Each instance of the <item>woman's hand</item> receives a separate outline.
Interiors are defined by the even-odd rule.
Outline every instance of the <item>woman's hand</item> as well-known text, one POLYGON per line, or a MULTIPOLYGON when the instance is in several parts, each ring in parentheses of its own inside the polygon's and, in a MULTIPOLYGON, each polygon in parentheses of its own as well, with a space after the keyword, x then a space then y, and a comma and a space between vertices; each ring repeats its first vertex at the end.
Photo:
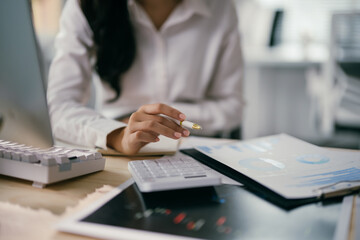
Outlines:
POLYGON ((189 136, 190 132, 187 130, 181 127, 173 121, 165 117, 159 115, 161 114, 180 121, 184 121, 186 117, 183 113, 165 104, 157 103, 159 104, 154 104, 144 105, 131 115, 128 121, 128 126, 124 128, 118 129, 110 133, 107 137, 107 145, 117 150, 126 154, 133 154, 139 151, 142 147, 151 142, 155 142, 159 141, 158 135, 163 135, 170 138, 177 139, 181 138, 183 136, 189 136))

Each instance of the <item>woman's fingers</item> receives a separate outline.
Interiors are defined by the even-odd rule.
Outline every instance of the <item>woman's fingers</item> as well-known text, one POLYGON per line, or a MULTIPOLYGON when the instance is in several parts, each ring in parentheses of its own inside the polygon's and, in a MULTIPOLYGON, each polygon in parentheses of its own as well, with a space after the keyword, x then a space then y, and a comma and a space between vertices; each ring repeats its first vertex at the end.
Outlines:
POLYGON ((149 143, 159 141, 159 134, 174 139, 178 139, 184 136, 189 136, 190 132, 180 126, 170 118, 180 121, 185 120, 185 115, 179 111, 167 105, 158 103, 160 104, 151 104, 140 107, 139 110, 131 115, 128 121, 128 125, 123 130, 116 134, 111 134, 111 136, 115 135, 115 140, 109 137, 109 145, 123 152, 130 154, 136 153, 142 147, 149 143))
POLYGON ((143 120, 145 121, 134 122, 131 126, 130 132, 134 133, 140 131, 151 133, 153 133, 163 135, 170 138, 177 139, 183 136, 183 131, 181 127, 179 125, 180 130, 178 131, 175 130, 167 126, 162 124, 159 122, 155 120, 143 120))
POLYGON ((144 105, 137 111, 152 115, 157 115, 162 114, 180 121, 184 121, 186 118, 185 114, 182 113, 176 109, 169 106, 165 104, 159 103, 155 104, 152 104, 144 105))
MULTIPOLYGON (((150 127, 148 130, 156 132, 156 129, 152 128, 153 127, 157 127, 158 125, 154 123, 156 122, 169 128, 179 133, 183 136, 187 136, 191 133, 186 129, 185 129, 172 120, 166 117, 157 115, 150 115, 140 112, 136 114, 135 114, 132 120, 135 122, 146 122, 147 120, 148 127, 150 127), (153 124, 151 123, 154 122, 153 124)), ((134 129, 134 131, 140 130, 138 129, 134 129)))

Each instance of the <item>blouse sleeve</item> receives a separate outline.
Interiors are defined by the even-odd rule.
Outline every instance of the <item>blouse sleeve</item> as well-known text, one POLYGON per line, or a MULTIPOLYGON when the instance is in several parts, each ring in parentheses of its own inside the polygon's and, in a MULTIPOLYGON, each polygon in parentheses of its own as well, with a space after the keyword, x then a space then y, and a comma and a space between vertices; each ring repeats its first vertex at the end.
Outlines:
POLYGON ((211 135, 232 130, 236 127, 240 126, 242 117, 242 110, 244 103, 242 90, 243 68, 243 64, 242 53, 240 45, 240 38, 238 26, 238 22, 235 10, 229 3, 224 11, 228 28, 227 34, 224 36, 217 64, 204 100, 196 103, 174 103, 172 106, 186 113, 191 113, 191 120, 202 125, 203 129, 201 134, 206 135, 211 135))
POLYGON ((82 11, 77 0, 68 0, 64 7, 60 21, 60 30, 55 41, 56 55, 50 67, 48 89, 47 94, 49 109, 53 132, 56 138, 73 143, 91 147, 99 147, 106 148, 106 138, 109 133, 114 130, 125 126, 125 124, 114 120, 106 118, 85 105, 90 96, 90 90, 92 74, 91 55, 94 44, 92 38, 92 32, 82 11))

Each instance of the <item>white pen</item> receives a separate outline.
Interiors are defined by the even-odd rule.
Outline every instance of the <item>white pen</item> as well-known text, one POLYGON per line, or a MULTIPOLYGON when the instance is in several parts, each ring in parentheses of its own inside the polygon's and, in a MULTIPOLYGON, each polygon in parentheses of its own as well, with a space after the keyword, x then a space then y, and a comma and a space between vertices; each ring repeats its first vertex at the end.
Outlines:
POLYGON ((203 128, 198 124, 188 121, 184 120, 186 121, 180 121, 180 124, 178 125, 182 126, 192 129, 199 130, 203 128))
POLYGON ((197 130, 201 130, 203 128, 200 125, 189 121, 180 121, 162 114, 159 115, 166 118, 167 118, 175 122, 181 126, 184 127, 197 130))

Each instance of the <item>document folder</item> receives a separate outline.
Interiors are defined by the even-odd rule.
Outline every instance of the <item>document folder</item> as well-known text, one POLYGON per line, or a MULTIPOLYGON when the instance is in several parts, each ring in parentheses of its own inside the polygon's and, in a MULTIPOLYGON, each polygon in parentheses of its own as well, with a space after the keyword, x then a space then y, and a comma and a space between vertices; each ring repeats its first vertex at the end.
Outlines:
POLYGON ((222 144, 207 146, 198 146, 192 149, 183 149, 182 152, 191 156, 204 164, 237 181, 245 185, 246 188, 259 196, 285 209, 290 209, 305 204, 321 200, 345 195, 360 189, 360 151, 332 150, 319 147, 295 138, 285 134, 281 134, 245 141, 240 141, 227 144, 222 144))

